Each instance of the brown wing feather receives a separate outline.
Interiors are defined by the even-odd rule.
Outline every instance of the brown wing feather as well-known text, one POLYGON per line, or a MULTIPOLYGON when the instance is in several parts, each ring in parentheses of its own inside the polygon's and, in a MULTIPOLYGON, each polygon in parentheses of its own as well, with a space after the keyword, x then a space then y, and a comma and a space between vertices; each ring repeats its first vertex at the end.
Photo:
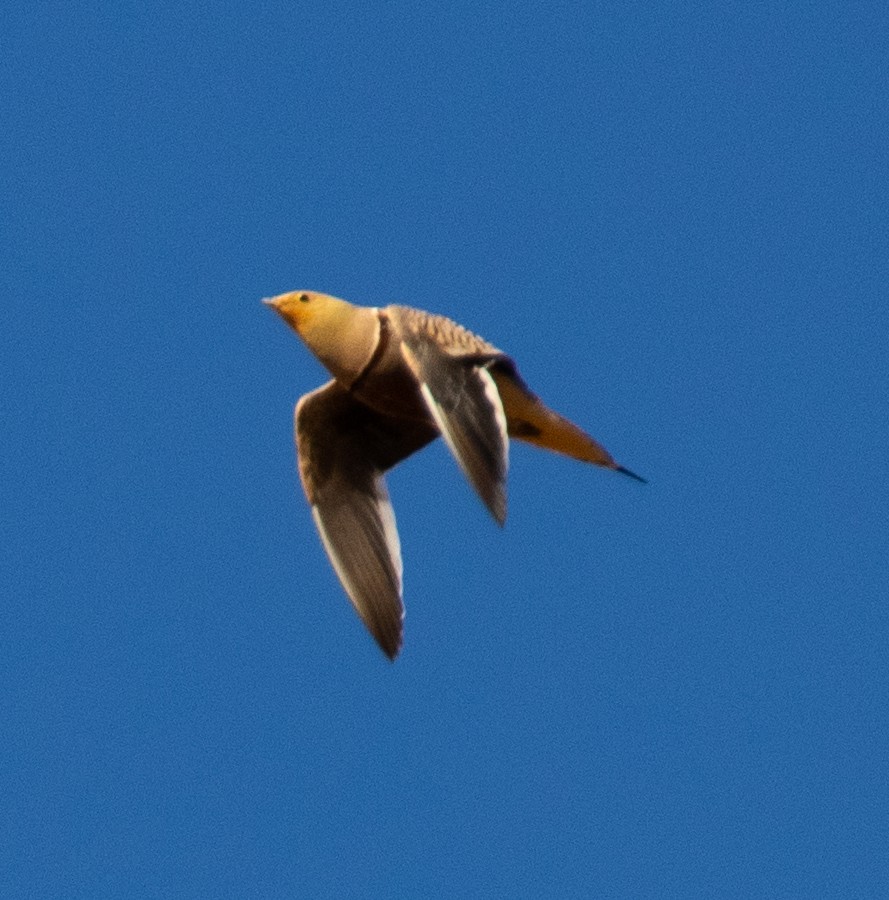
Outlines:
POLYGON ((506 419, 496 385, 486 366, 503 356, 497 348, 445 318, 402 307, 389 307, 390 314, 395 316, 401 339, 402 355, 416 378, 428 410, 461 468, 497 522, 502 525, 505 520, 507 507, 506 482, 508 467, 508 441, 506 419))
POLYGON ((436 437, 433 426, 422 423, 406 422, 382 415, 359 402, 334 380, 300 399, 295 411, 295 433, 300 474, 325 550, 353 606, 385 653, 393 659, 400 650, 403 618, 400 544, 383 473, 436 437))

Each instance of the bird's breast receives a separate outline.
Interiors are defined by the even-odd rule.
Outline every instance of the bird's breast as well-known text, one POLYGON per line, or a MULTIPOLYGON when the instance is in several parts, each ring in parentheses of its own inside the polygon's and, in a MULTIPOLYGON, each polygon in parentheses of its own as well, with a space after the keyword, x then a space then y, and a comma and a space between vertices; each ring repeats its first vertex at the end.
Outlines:
POLYGON ((356 398, 377 411, 393 417, 433 423, 422 396, 416 379, 401 353, 400 340, 392 333, 384 316, 380 316, 382 325, 378 346, 367 366, 351 386, 350 390, 356 398))

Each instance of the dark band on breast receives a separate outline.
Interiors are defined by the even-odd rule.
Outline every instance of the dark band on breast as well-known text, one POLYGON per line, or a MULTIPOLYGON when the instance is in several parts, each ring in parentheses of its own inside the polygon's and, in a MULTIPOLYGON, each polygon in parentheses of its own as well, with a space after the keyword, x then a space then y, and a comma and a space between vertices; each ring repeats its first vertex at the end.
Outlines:
POLYGON ((378 310, 379 332, 377 344, 369 360, 349 387, 349 392, 355 392, 386 351, 391 337, 391 328, 388 316, 383 310, 378 310))

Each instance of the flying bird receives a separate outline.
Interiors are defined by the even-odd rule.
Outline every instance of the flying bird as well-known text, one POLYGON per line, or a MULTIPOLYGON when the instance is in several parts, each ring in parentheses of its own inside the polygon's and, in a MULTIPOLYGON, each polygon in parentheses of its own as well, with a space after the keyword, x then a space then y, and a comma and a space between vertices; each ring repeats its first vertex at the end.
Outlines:
POLYGON ((384 479, 385 472, 441 435, 469 481, 499 525, 505 524, 509 436, 645 481, 616 462, 603 447, 574 424, 548 408, 524 383, 513 360, 499 349, 447 318, 404 306, 362 307, 334 297, 312 291, 294 291, 263 300, 287 322, 334 378, 298 400, 295 410, 295 436, 299 473, 322 543, 349 599, 384 653, 393 661, 402 646, 402 562, 395 520, 384 479))

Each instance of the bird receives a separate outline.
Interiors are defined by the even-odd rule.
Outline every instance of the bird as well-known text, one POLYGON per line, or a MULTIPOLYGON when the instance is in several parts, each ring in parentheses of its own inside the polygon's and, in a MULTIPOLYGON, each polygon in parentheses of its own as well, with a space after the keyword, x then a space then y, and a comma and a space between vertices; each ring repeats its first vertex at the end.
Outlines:
POLYGON ((525 384, 512 357, 447 317, 404 306, 366 307, 315 291, 299 290, 263 299, 297 334, 332 376, 332 380, 299 398, 294 410, 294 430, 299 476, 324 548, 352 605, 385 655, 394 662, 403 642, 402 560, 396 522, 383 475, 391 468, 441 436, 475 491, 499 526, 506 521, 509 438, 518 440, 623 474, 644 483, 645 479, 615 462, 606 449, 576 425, 547 407, 525 384))

